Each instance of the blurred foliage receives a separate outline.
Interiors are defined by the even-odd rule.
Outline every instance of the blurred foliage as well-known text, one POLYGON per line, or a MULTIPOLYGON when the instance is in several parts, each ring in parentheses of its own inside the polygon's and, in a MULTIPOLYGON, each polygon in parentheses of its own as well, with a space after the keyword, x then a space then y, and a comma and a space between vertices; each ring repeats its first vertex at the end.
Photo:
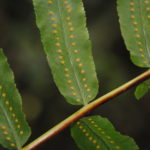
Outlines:
MULTIPOLYGON (((46 131, 51 127, 71 114, 78 109, 74 106, 71 106, 64 101, 63 98, 58 91, 53 81, 45 56, 40 40, 39 32, 35 24, 35 18, 31 0, 0 0, 0 47, 4 48, 5 53, 8 57, 11 66, 15 74, 17 85, 22 95, 24 100, 23 102, 25 111, 33 132, 32 136, 29 141, 31 141, 46 131)), ((118 18, 116 10, 116 4, 115 0, 109 0, 109 2, 104 0, 84 0, 87 16, 88 27, 93 46, 93 53, 100 85, 99 97, 100 96, 122 84, 144 71, 133 65, 130 60, 129 55, 125 47, 121 36, 118 22, 118 18)), ((149 99, 150 94, 146 95, 142 101, 136 101, 133 94, 134 88, 111 101, 96 109, 90 114, 99 114, 110 119, 114 124, 118 130, 127 135, 134 137, 141 150, 149 150, 150 148, 149 142, 150 136, 149 128, 150 124, 150 111, 149 107, 150 103, 149 99)), ((67 129, 37 149, 41 150, 50 150, 48 149, 57 150, 61 149, 66 150, 78 150, 70 136, 70 131, 67 129)))

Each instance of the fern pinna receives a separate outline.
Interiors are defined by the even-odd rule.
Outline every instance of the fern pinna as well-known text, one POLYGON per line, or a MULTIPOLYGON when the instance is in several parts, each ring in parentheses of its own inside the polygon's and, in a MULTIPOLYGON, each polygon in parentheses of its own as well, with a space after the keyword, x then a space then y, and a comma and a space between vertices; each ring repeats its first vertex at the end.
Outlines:
POLYGON ((91 53, 91 44, 89 40, 88 32, 86 28, 85 19, 85 15, 82 2, 81 0, 71 1, 73 0, 48 0, 50 1, 33 0, 35 8, 37 24, 40 30, 42 42, 43 42, 44 49, 46 53, 49 64, 51 68, 54 79, 60 91, 65 97, 69 103, 77 105, 86 104, 90 101, 94 99, 97 93, 98 87, 98 83, 95 71, 95 67, 93 61, 91 53))

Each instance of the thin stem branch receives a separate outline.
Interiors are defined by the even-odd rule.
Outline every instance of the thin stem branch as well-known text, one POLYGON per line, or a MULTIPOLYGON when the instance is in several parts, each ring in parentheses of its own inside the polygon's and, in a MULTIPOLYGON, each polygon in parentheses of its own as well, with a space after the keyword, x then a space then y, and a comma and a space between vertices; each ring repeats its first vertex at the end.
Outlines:
POLYGON ((138 76, 130 81, 115 89, 103 96, 97 99, 89 104, 86 105, 70 116, 55 126, 39 137, 29 144, 23 148, 21 149, 24 150, 32 150, 34 149, 43 143, 50 139, 57 134, 66 128, 74 122, 78 120, 78 119, 82 117, 89 112, 105 102, 113 98, 127 90, 136 84, 137 84, 142 81, 147 80, 145 79, 150 78, 150 69, 148 70, 142 74, 138 76))

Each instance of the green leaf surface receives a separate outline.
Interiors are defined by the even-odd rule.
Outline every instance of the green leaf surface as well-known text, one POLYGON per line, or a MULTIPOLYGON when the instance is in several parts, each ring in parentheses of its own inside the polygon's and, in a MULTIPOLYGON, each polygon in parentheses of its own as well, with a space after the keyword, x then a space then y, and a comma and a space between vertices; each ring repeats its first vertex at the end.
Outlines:
POLYGON ((137 86, 136 90, 135 91, 135 97, 139 100, 140 99, 148 93, 150 89, 150 79, 137 86))
POLYGON ((0 144, 1 144, 6 148, 10 149, 11 150, 20 150, 22 146, 26 141, 30 135, 30 130, 28 126, 23 113, 22 114, 21 104, 22 106, 21 98, 14 82, 14 77, 13 73, 10 68, 7 62, 7 60, 3 53, 1 49, 0 50, 0 144))
POLYGON ((124 40, 128 50, 130 51, 131 58, 134 64, 140 67, 150 67, 150 23, 150 1, 148 0, 117 0, 118 4, 118 11, 121 29, 124 40))
POLYGON ((43 45, 47 56, 48 61, 52 71, 53 76, 57 86, 62 94, 67 100, 69 103, 77 105, 86 104, 90 101, 93 100, 97 93, 98 87, 98 83, 95 71, 95 68, 91 51, 91 44, 89 40, 89 36, 86 27, 86 20, 82 2, 81 0, 33 0, 36 16, 37 25, 40 31, 43 45))
POLYGON ((122 135, 114 129, 113 125, 105 118, 103 118, 99 116, 90 116, 92 117, 87 117, 80 120, 76 122, 73 126, 71 130, 71 134, 78 146, 81 150, 136 150, 140 149, 138 147, 132 138, 125 136, 122 135))

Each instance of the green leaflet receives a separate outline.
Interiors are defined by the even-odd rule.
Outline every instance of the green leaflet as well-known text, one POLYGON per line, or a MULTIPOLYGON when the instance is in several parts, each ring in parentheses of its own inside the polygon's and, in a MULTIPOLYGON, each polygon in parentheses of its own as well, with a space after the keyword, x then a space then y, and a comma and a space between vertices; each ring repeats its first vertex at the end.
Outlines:
POLYGON ((111 123, 105 118, 103 118, 99 116, 90 116, 92 117, 87 117, 80 120, 75 123, 72 128, 71 131, 72 136, 75 141, 81 150, 136 150, 140 149, 138 147, 132 138, 129 138, 131 137, 121 135, 119 132, 115 131, 115 130, 111 123))
POLYGON ((150 1, 148 0, 118 0, 118 13, 120 18, 120 22, 122 34, 126 44, 127 48, 130 52, 131 56, 131 58, 134 64, 141 67, 150 67, 150 23, 150 1))
POLYGON ((148 92, 150 88, 150 79, 148 80, 137 86, 137 87, 135 91, 135 96, 138 100, 142 98, 147 92, 148 94, 148 92))
POLYGON ((86 28, 85 19, 85 15, 83 7, 81 0, 33 0, 36 16, 37 25, 41 33, 42 40, 49 64, 51 68, 54 79, 61 93, 62 93, 69 103, 77 105, 86 104, 90 101, 93 100, 97 93, 98 87, 98 82, 96 77, 95 68, 91 52, 91 44, 89 40, 89 36, 86 28))
POLYGON ((30 130, 25 120, 24 114, 22 112, 21 107, 22 103, 21 102, 21 98, 14 82, 14 77, 13 73, 10 68, 7 62, 6 58, 3 53, 1 49, 0 50, 0 144, 1 144, 6 148, 10 149, 11 150, 20 150, 22 146, 26 141, 30 135, 30 130))

